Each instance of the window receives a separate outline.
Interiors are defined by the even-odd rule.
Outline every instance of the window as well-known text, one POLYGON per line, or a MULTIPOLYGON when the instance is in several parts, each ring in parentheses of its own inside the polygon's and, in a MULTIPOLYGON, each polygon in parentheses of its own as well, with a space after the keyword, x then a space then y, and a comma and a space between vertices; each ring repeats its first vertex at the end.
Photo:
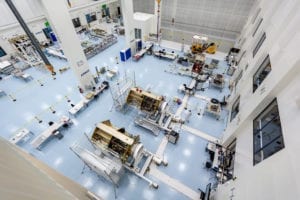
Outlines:
POLYGON ((263 110, 253 122, 253 134, 254 132, 253 146, 254 154, 253 159, 254 165, 258 164, 265 159, 271 156, 275 153, 284 148, 284 143, 283 139, 280 119, 277 101, 276 102, 276 98, 271 104, 267 106, 265 110, 263 110))
POLYGON ((252 23, 253 25, 256 20, 261 11, 261 8, 259 8, 256 12, 252 19, 252 23))
POLYGON ((243 73, 243 71, 241 71, 237 77, 235 81, 235 88, 242 77, 243 73))
POLYGON ((141 39, 142 35, 141 37, 142 34, 141 31, 143 30, 135 28, 134 31, 135 29, 135 39, 141 39))
POLYGON ((97 20, 96 14, 94 11, 93 13, 87 14, 86 13, 86 17, 87 23, 90 23, 97 20))
POLYGON ((234 170, 235 153, 236 151, 236 138, 234 138, 232 142, 226 147, 227 151, 226 154, 227 152, 227 157, 228 159, 227 164, 227 168, 228 174, 232 175, 231 176, 227 176, 227 178, 233 178, 234 170))
POLYGON ((90 15, 91 14, 86 14, 86 19, 87 23, 90 23, 91 22, 90 15))
POLYGON ((246 38, 244 38, 241 42, 240 47, 242 48, 246 41, 246 38))
POLYGON ((254 37, 260 26, 262 24, 263 18, 259 18, 261 19, 259 20, 257 25, 256 26, 252 35, 252 37, 254 37))
POLYGON ((244 69, 245 72, 248 68, 249 65, 248 62, 244 69))
POLYGON ((72 19, 73 24, 75 28, 82 26, 81 25, 81 23, 79 18, 76 18, 72 19))
POLYGON ((237 42, 239 45, 242 40, 242 38, 239 38, 238 42, 237 42))
POLYGON ((98 20, 97 19, 96 14, 94 11, 93 14, 92 12, 90 16, 91 18, 91 22, 94 21, 98 20))
POLYGON ((263 33, 263 34, 256 45, 253 51, 253 59, 254 57, 258 51, 265 40, 266 38, 266 33, 263 33))
POLYGON ((236 117, 239 112, 240 97, 240 95, 235 101, 232 106, 231 112, 231 116, 230 121, 231 121, 236 117))
POLYGON ((270 72, 271 70, 271 65, 269 55, 264 59, 264 60, 256 72, 253 77, 253 94, 259 86, 264 80, 270 72))
POLYGON ((3 48, 1 46, 0 49, 0 57, 4 57, 3 56, 7 55, 3 48))

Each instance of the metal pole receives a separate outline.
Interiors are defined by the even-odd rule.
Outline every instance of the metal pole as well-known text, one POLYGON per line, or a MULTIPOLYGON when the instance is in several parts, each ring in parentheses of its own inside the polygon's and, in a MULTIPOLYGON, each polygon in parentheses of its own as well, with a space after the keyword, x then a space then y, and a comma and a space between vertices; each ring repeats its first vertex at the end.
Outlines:
POLYGON ((41 49, 39 44, 37 40, 34 35, 33 35, 28 27, 20 14, 16 8, 11 0, 5 0, 7 4, 16 18, 27 35, 31 41, 32 45, 33 45, 44 62, 48 70, 51 71, 52 75, 54 75, 56 74, 53 68, 53 67, 41 49))
POLYGON ((136 85, 135 72, 134 70, 133 75, 134 81, 133 79, 134 83, 133 81, 134 84, 134 88, 136 85))
POLYGON ((158 4, 157 17, 157 43, 159 39, 159 35, 160 31, 159 29, 160 29, 159 25, 160 15, 160 1, 162 0, 156 0, 158 4))
POLYGON ((116 186, 115 182, 113 180, 105 170, 104 171, 104 172, 111 181, 112 182, 114 191, 115 199, 117 199, 116 186))

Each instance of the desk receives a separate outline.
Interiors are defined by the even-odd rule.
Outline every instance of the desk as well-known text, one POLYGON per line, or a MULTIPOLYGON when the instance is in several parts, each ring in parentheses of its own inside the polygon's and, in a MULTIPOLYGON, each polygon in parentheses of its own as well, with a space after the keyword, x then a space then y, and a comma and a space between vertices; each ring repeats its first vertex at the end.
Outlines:
POLYGON ((148 43, 147 45, 133 56, 134 60, 138 61, 141 57, 143 57, 146 52, 150 50, 153 46, 153 43, 148 43))
POLYGON ((0 73, 7 74, 5 75, 10 75, 15 68, 13 66, 9 61, 3 61, 1 62, 0 63, 0 73))
POLYGON ((138 61, 142 56, 143 58, 144 54, 148 51, 145 49, 143 49, 141 50, 134 55, 133 57, 135 61, 138 61))
POLYGON ((106 76, 108 79, 112 79, 114 77, 118 74, 118 70, 116 69, 109 69, 111 70, 107 70, 106 76))
POLYGON ((26 73, 24 73, 20 71, 13 73, 14 77, 22 79, 25 81, 28 81, 33 79, 31 75, 26 73))
POLYGON ((205 64, 202 69, 202 71, 203 73, 212 74, 214 70, 214 68, 210 68, 208 67, 210 66, 205 64))
POLYGON ((105 90, 108 86, 102 83, 100 87, 99 87, 93 92, 94 94, 94 99, 95 97, 95 96, 100 94, 103 90, 105 90))
POLYGON ((84 98, 85 99, 83 99, 79 102, 73 107, 69 110, 69 113, 73 115, 75 115, 83 108, 88 104, 89 100, 88 100, 84 98))
POLYGON ((215 152, 213 161, 212 165, 212 168, 219 168, 219 148, 215 148, 215 152))
POLYGON ((223 87, 224 89, 225 81, 224 76, 221 74, 215 74, 210 82, 210 87, 211 85, 218 88, 219 88, 222 93, 222 91, 223 87))
POLYGON ((31 144, 34 148, 36 148, 40 150, 40 146, 45 142, 46 142, 46 140, 52 136, 54 132, 58 130, 65 124, 71 124, 72 122, 69 117, 63 115, 58 123, 55 122, 50 126, 43 132, 32 141, 31 144))
POLYGON ((88 101, 89 100, 93 99, 95 94, 93 93, 95 92, 90 92, 86 94, 85 97, 88 101))
POLYGON ((164 58, 172 60, 175 60, 178 56, 178 55, 174 53, 170 53, 165 51, 154 51, 154 52, 153 54, 158 57, 160 58, 164 58))
POLYGON ((22 129, 11 138, 10 139, 9 141, 14 144, 16 144, 26 137, 28 135, 31 133, 28 129, 24 128, 22 129))
POLYGON ((20 77, 25 80, 29 80, 32 79, 32 76, 26 73, 25 73, 20 77))
POLYGON ((46 51, 49 55, 60 58, 61 59, 67 59, 65 55, 61 53, 63 52, 59 51, 61 50, 57 50, 50 47, 51 48, 47 48, 47 51, 46 51))
POLYGON ((61 67, 59 70, 60 73, 62 73, 68 70, 69 69, 71 68, 68 66, 64 66, 66 67, 61 67))
POLYGON ((75 116, 79 111, 88 105, 91 101, 95 99, 95 97, 99 95, 105 88, 106 90, 107 85, 103 84, 101 86, 94 91, 92 92, 88 92, 90 93, 86 94, 84 98, 68 111, 71 115, 75 116))
POLYGON ((217 151, 216 150, 216 144, 212 143, 213 142, 208 142, 207 147, 206 147, 208 151, 213 152, 217 151))
POLYGON ((219 120, 221 116, 221 104, 219 103, 215 103, 217 104, 210 102, 212 101, 208 101, 205 108, 205 111, 214 115, 216 115, 214 116, 218 119, 216 120, 219 120))
POLYGON ((8 61, 3 61, 1 62, 0 63, 0 70, 1 70, 11 65, 12 64, 8 61))

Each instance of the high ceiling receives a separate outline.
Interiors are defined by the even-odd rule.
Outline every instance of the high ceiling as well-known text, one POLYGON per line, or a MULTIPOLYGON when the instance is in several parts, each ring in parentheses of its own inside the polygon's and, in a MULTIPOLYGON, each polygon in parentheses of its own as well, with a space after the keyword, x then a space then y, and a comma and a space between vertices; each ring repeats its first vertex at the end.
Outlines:
POLYGON ((245 23, 252 6, 256 0, 162 0, 162 27, 170 28, 170 27, 181 30, 187 30, 192 32, 196 32, 202 34, 213 35, 217 37, 222 37, 230 39, 236 39, 237 36, 241 31, 245 23), (172 19, 174 19, 174 23, 172 23, 172 19))
MULTIPOLYGON (((37 0, 14 0, 13 2, 16 7, 20 13, 21 15, 25 20, 32 19, 36 17, 42 16, 44 15, 43 12, 40 2, 37 0)), ((0 28, 4 26, 6 26, 13 23, 17 23, 17 21, 15 17, 5 1, 3 0, 1 0, 0 3, 0 28)))

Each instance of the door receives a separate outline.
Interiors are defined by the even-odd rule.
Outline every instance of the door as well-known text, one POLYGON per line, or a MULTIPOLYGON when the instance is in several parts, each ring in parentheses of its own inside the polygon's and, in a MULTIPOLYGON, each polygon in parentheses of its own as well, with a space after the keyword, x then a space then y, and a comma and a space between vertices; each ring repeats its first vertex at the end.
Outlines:
POLYGON ((141 29, 139 29, 135 28, 135 39, 142 39, 141 37, 142 33, 141 35, 141 29))

